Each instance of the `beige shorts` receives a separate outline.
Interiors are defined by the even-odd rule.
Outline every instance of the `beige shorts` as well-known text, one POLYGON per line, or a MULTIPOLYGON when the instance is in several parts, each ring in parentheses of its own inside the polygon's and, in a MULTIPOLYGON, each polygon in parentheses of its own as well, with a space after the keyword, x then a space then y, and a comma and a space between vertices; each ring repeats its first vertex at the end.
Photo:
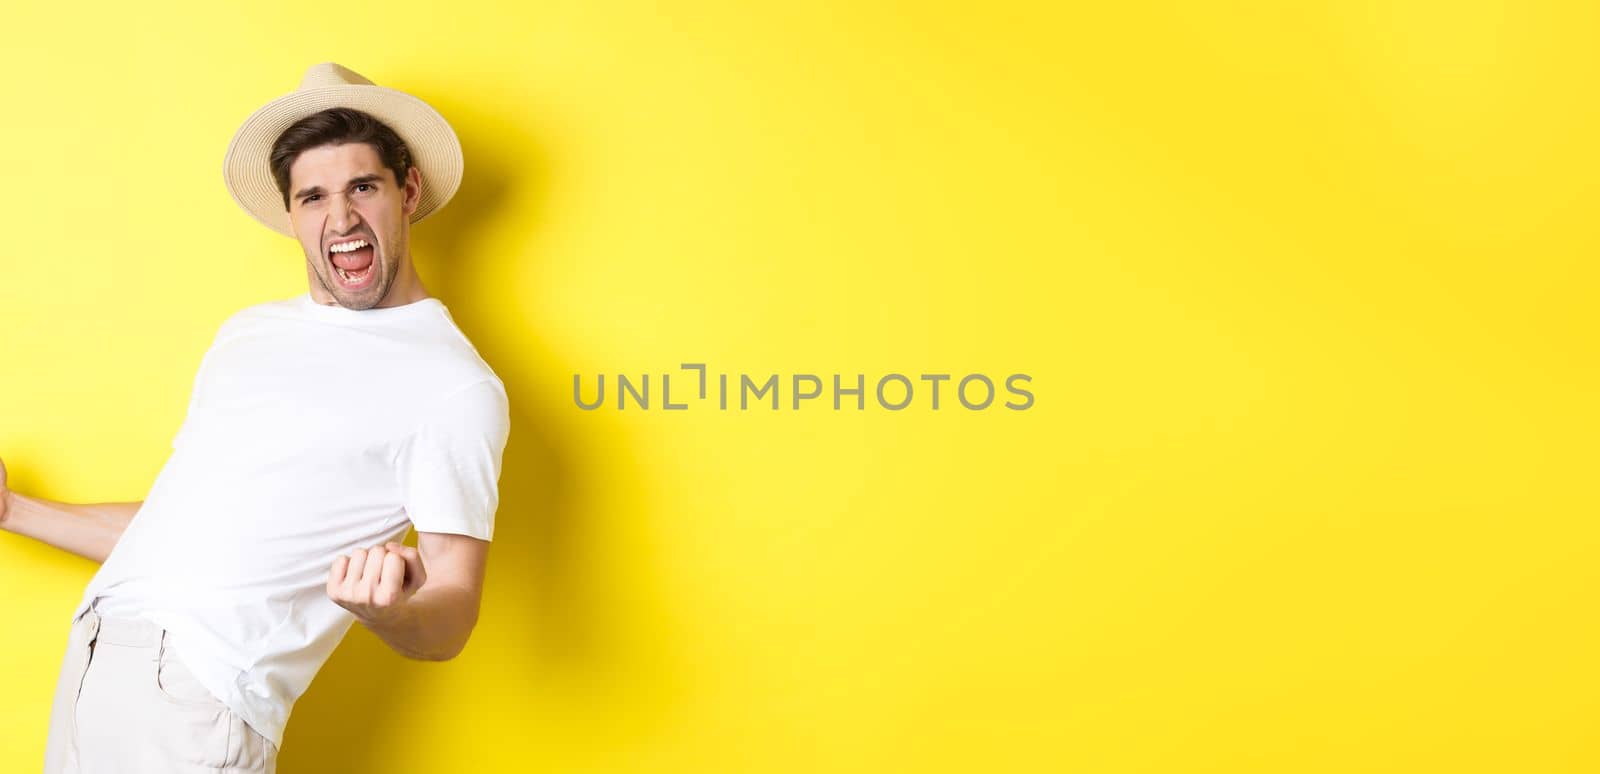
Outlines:
POLYGON ((181 774, 192 772, 248 772, 268 774, 274 773, 278 749, 205 689, 169 648, 169 635, 155 624, 140 620, 104 617, 91 609, 73 624, 53 703, 44 766, 45 774, 181 774))

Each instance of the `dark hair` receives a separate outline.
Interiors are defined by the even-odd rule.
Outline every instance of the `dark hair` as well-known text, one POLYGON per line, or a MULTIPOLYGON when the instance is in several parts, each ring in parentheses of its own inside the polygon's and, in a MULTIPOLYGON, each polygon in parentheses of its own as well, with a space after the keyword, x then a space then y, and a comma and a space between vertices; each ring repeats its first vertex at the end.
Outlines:
POLYGON ((269 158, 271 170, 287 211, 290 207, 290 167, 302 152, 319 146, 352 143, 366 143, 373 146, 382 164, 394 173, 397 186, 402 186, 412 164, 409 150, 402 139, 388 126, 370 114, 350 108, 338 107, 321 111, 301 119, 286 129, 274 143, 269 158))

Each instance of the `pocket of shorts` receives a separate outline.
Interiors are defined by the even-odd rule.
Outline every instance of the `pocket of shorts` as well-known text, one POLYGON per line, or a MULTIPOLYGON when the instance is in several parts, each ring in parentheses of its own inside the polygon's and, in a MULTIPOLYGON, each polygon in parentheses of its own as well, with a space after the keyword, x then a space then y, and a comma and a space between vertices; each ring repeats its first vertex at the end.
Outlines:
POLYGON ((155 672, 157 692, 170 703, 183 705, 219 707, 224 704, 202 685, 186 665, 179 659, 164 641, 159 653, 155 672))

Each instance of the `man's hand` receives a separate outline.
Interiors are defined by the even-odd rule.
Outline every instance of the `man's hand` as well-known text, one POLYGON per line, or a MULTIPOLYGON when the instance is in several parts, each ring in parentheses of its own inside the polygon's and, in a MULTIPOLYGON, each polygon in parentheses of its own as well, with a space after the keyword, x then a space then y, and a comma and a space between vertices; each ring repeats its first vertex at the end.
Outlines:
POLYGON ((10 491, 7 486, 7 474, 3 459, 0 459, 0 523, 4 522, 6 518, 9 506, 10 498, 10 491))
POLYGON ((368 549, 357 549, 349 555, 342 555, 333 560, 327 585, 327 594, 336 603, 351 612, 364 624, 381 623, 393 617, 404 603, 420 589, 426 580, 426 574, 418 549, 394 542, 368 549))

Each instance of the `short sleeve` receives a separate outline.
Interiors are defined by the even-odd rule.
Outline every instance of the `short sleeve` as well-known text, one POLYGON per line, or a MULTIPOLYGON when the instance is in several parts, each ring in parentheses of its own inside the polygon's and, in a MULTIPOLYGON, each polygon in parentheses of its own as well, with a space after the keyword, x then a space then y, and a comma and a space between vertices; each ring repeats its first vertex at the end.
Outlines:
POLYGON ((509 405, 503 389, 497 381, 481 381, 453 393, 432 406, 412 434, 404 441, 396 462, 406 515, 418 531, 461 534, 484 540, 492 539, 503 453, 509 433, 509 405))

